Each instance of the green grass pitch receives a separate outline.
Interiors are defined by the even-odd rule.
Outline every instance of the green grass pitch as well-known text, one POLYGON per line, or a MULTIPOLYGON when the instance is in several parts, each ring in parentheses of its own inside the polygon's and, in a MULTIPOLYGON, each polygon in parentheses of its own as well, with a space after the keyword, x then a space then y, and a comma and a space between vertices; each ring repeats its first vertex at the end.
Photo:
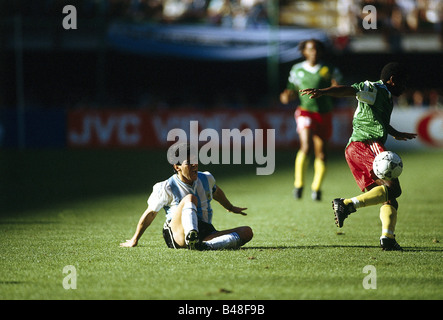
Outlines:
MULTIPOLYGON (((323 192, 324 200, 319 203, 312 202, 308 191, 299 202, 292 197, 293 166, 294 152, 277 152, 275 173, 269 176, 255 176, 255 165, 223 165, 201 166, 199 170, 210 170, 233 204, 248 207, 247 217, 228 213, 214 201, 214 224, 219 230, 247 224, 253 228, 255 238, 241 249, 233 251, 198 252, 167 249, 161 234, 164 215, 161 211, 136 248, 121 248, 118 244, 131 237, 155 182, 166 179, 171 173, 164 151, 136 150, 38 150, 24 151, 2 150, 0 154, 0 299, 52 299, 238 300, 349 299, 443 299, 443 212, 442 207, 443 153, 435 151, 411 153, 399 152, 404 162, 404 170, 400 180, 404 192, 399 201, 400 206, 396 234, 405 252, 382 252, 378 243, 381 226, 378 206, 363 208, 349 217, 341 230, 335 226, 331 206, 331 198, 357 196, 360 192, 353 179, 341 152, 331 155, 323 192), (63 272, 66 265, 75 267, 76 289, 65 289, 63 281, 74 273, 63 272), (369 275, 375 276, 370 282, 376 288, 367 290, 363 285, 369 275), (362 270, 369 265, 375 267, 375 273, 366 273, 362 270)), ((312 179, 312 166, 306 180, 312 179)))

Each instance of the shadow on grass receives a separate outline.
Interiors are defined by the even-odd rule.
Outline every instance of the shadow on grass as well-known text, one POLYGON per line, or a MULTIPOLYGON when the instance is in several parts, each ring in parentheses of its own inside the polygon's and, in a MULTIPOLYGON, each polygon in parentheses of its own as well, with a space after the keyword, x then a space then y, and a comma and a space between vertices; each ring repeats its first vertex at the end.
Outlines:
POLYGON ((245 250, 276 250, 297 249, 315 249, 336 248, 344 248, 348 247, 355 248, 380 248, 377 246, 366 246, 360 245, 362 246, 356 245, 349 246, 345 245, 321 245, 301 246, 295 245, 293 246, 273 246, 267 247, 263 246, 253 247, 244 247, 240 249, 245 250))
MULTIPOLYGON (((364 245, 322 245, 300 246, 295 245, 293 246, 273 246, 265 247, 267 246, 249 247, 243 247, 239 250, 276 250, 299 249, 320 249, 341 248, 365 248, 370 249, 368 248, 382 249, 378 246, 364 245)), ((421 252, 425 251, 432 252, 443 252, 443 248, 429 247, 403 247, 403 252, 421 252)))
POLYGON ((425 247, 403 247, 403 251, 410 252, 421 252, 425 251, 432 252, 443 252, 443 248, 425 247))

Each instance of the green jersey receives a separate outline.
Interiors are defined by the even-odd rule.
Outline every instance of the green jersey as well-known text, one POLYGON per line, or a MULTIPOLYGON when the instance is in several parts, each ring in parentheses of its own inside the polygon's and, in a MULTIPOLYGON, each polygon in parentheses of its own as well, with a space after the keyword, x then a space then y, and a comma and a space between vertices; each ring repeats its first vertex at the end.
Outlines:
MULTIPOLYGON (((324 63, 320 63, 314 66, 310 66, 307 61, 295 64, 291 69, 288 80, 287 89, 293 90, 298 92, 300 89, 313 88, 325 88, 331 86, 333 78, 340 83, 342 77, 340 71, 336 68, 329 64, 324 63)), ((329 96, 322 96, 317 99, 309 99, 309 95, 301 96, 299 93, 300 104, 303 109, 313 112, 325 113, 331 111, 333 107, 333 98, 329 96)))
POLYGON ((393 103, 391 94, 382 80, 375 82, 366 81, 353 84, 352 87, 358 90, 356 97, 358 101, 358 105, 353 117, 353 131, 349 141, 349 143, 353 141, 358 141, 375 140, 383 144, 386 142, 391 115, 393 108, 393 103))

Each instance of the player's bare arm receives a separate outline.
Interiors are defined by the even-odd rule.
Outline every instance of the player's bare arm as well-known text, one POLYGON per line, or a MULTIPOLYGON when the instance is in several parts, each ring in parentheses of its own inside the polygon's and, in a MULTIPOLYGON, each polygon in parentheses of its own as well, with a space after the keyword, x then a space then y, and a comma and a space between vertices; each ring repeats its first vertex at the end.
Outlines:
POLYGON ((296 99, 296 94, 294 90, 286 89, 280 94, 280 102, 283 104, 287 104, 292 101, 296 99))
POLYGON ((354 88, 350 86, 340 85, 336 85, 326 88, 320 89, 312 88, 308 88, 299 90, 302 96, 307 95, 311 96, 308 98, 313 99, 318 98, 321 96, 326 95, 334 97, 350 97, 355 96, 356 92, 358 91, 354 88))
POLYGON ((224 208, 230 212, 237 213, 235 214, 248 215, 242 211, 244 211, 248 209, 246 208, 238 207, 233 205, 227 198, 225 194, 221 188, 217 186, 216 190, 213 194, 213 199, 220 203, 224 208))
POLYGON ((417 135, 416 133, 412 133, 400 132, 391 126, 389 126, 388 129, 388 134, 390 134, 394 139, 402 141, 406 141, 409 140, 414 139, 418 136, 417 135))
POLYGON ((133 237, 125 242, 120 244, 121 247, 133 247, 137 246, 139 240, 145 231, 156 217, 157 213, 148 207, 142 215, 137 225, 137 227, 133 237))

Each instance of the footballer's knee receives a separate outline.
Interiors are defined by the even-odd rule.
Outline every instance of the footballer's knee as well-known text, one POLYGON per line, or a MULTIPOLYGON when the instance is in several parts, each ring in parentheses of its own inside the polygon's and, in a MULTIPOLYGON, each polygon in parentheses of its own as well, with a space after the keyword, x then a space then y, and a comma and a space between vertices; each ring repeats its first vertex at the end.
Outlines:
POLYGON ((248 242, 252 239, 253 235, 253 233, 252 228, 251 228, 248 226, 245 226, 237 228, 236 232, 238 233, 242 241, 242 245, 248 242))
POLYGON ((191 202, 195 205, 197 206, 198 205, 198 201, 197 197, 192 194, 189 194, 187 195, 180 201, 184 203, 191 202))
POLYGON ((390 206, 394 207, 397 211, 399 206, 397 200, 395 199, 391 199, 393 200, 389 200, 383 204, 385 204, 392 205, 390 206))
POLYGON ((398 198, 402 193, 402 192, 399 181, 398 179, 390 180, 381 180, 381 179, 377 181, 378 186, 379 185, 383 185, 386 187, 388 194, 388 201, 391 200, 398 198))
POLYGON ((398 182, 398 180, 395 180, 397 181, 387 186, 388 190, 388 199, 390 200, 394 200, 399 197, 401 196, 402 192, 400 185, 398 182))

